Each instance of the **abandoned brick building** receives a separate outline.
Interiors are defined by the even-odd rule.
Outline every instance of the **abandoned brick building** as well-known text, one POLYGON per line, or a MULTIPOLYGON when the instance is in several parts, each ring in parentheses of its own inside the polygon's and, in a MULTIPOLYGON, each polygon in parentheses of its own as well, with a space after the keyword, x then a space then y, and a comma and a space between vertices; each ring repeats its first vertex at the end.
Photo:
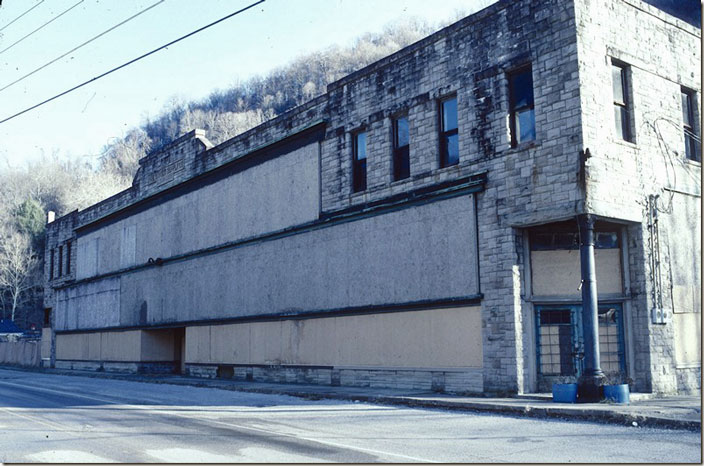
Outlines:
POLYGON ((51 221, 47 233, 45 363, 56 367, 119 371, 177 371, 195 376, 470 392, 538 392, 559 378, 579 376, 583 369, 582 271, 580 221, 593 232, 598 301, 598 331, 601 368, 608 374, 631 378, 632 390, 665 393, 699 390, 701 368, 700 178, 701 30, 640 0, 503 0, 328 86, 326 94, 215 147, 196 129, 143 158, 131 188, 84 210, 51 221))

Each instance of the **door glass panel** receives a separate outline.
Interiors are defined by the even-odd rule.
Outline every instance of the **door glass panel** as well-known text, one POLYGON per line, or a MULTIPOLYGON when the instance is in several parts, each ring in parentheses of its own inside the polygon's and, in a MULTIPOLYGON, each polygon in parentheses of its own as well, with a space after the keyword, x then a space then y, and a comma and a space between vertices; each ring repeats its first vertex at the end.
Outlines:
MULTIPOLYGON (((543 382, 548 382, 558 376, 580 376, 582 371, 583 343, 579 337, 581 333, 581 306, 573 305, 569 306, 537 306, 537 340, 538 374, 543 382)), ((620 304, 600 305, 598 314, 599 332, 600 366, 606 374, 625 374, 625 347, 623 333, 623 325, 622 308, 620 304)))
POLYGON ((572 313, 570 308, 564 309, 543 309, 539 311, 539 346, 538 350, 539 362, 539 370, 542 375, 575 375, 575 369, 573 349, 573 340, 572 313))
POLYGON ((624 361, 622 332, 620 307, 612 306, 604 306, 599 308, 598 321, 599 319, 599 339, 600 361, 601 368, 605 373, 616 374, 624 371, 625 367, 624 361))

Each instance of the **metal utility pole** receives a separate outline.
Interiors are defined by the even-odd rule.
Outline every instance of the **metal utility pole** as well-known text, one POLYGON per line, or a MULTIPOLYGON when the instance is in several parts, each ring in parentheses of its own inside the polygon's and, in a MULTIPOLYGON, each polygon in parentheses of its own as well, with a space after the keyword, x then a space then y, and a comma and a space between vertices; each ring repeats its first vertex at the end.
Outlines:
POLYGON ((584 343, 584 371, 578 382, 578 402, 597 402, 603 399, 603 386, 605 382, 605 377, 600 367, 599 337, 598 328, 598 306, 594 251, 594 217, 589 214, 582 214, 578 218, 580 237, 580 254, 582 289, 582 316, 584 343))

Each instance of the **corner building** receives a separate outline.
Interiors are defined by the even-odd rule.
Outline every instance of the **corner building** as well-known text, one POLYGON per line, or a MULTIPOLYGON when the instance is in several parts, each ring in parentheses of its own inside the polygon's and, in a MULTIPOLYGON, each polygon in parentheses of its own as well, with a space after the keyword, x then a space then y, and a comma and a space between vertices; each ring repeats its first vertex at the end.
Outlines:
POLYGON ((548 390, 552 382, 581 375, 584 356, 578 218, 589 218, 594 230, 601 367, 608 375, 629 378, 634 391, 665 393, 698 391, 701 377, 701 268, 700 29, 639 0, 503 0, 328 86, 328 93, 215 147, 196 129, 143 158, 131 188, 82 211, 71 212, 47 225, 45 364, 57 367, 114 371, 179 372, 196 376, 341 385, 427 389, 459 393, 510 393, 548 390))

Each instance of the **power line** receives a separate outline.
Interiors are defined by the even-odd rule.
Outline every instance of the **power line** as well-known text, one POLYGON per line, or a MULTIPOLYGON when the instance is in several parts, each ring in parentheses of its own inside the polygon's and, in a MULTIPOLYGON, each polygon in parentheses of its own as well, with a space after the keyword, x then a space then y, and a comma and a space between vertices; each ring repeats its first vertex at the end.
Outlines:
POLYGON ((260 0, 217 20, 155 49, 114 68, 106 72, 52 97, 23 110, 0 121, 0 125, 14 118, 45 104, 76 90, 84 86, 136 62, 172 45, 228 19, 254 7, 264 2, 266 0, 260 0))
POLYGON ((32 35, 48 25, 62 16, 86 0, 79 0, 78 2, 69 8, 53 18, 40 26, 38 28, 27 34, 9 46, 2 50, 0 50, 0 54, 1 54, 13 47, 32 35))
POLYGON ((1 28, 0 29, 1 32, 3 30, 12 24, 31 11, 42 3, 44 2, 44 0, 40 0, 39 2, 11 21, 1 28))
POLYGON ((18 83, 70 54, 108 33, 132 20, 165 1, 166 0, 160 0, 155 3, 117 24, 70 50, 41 66, 13 81, 1 88, 0 87, 0 92, 18 83))

